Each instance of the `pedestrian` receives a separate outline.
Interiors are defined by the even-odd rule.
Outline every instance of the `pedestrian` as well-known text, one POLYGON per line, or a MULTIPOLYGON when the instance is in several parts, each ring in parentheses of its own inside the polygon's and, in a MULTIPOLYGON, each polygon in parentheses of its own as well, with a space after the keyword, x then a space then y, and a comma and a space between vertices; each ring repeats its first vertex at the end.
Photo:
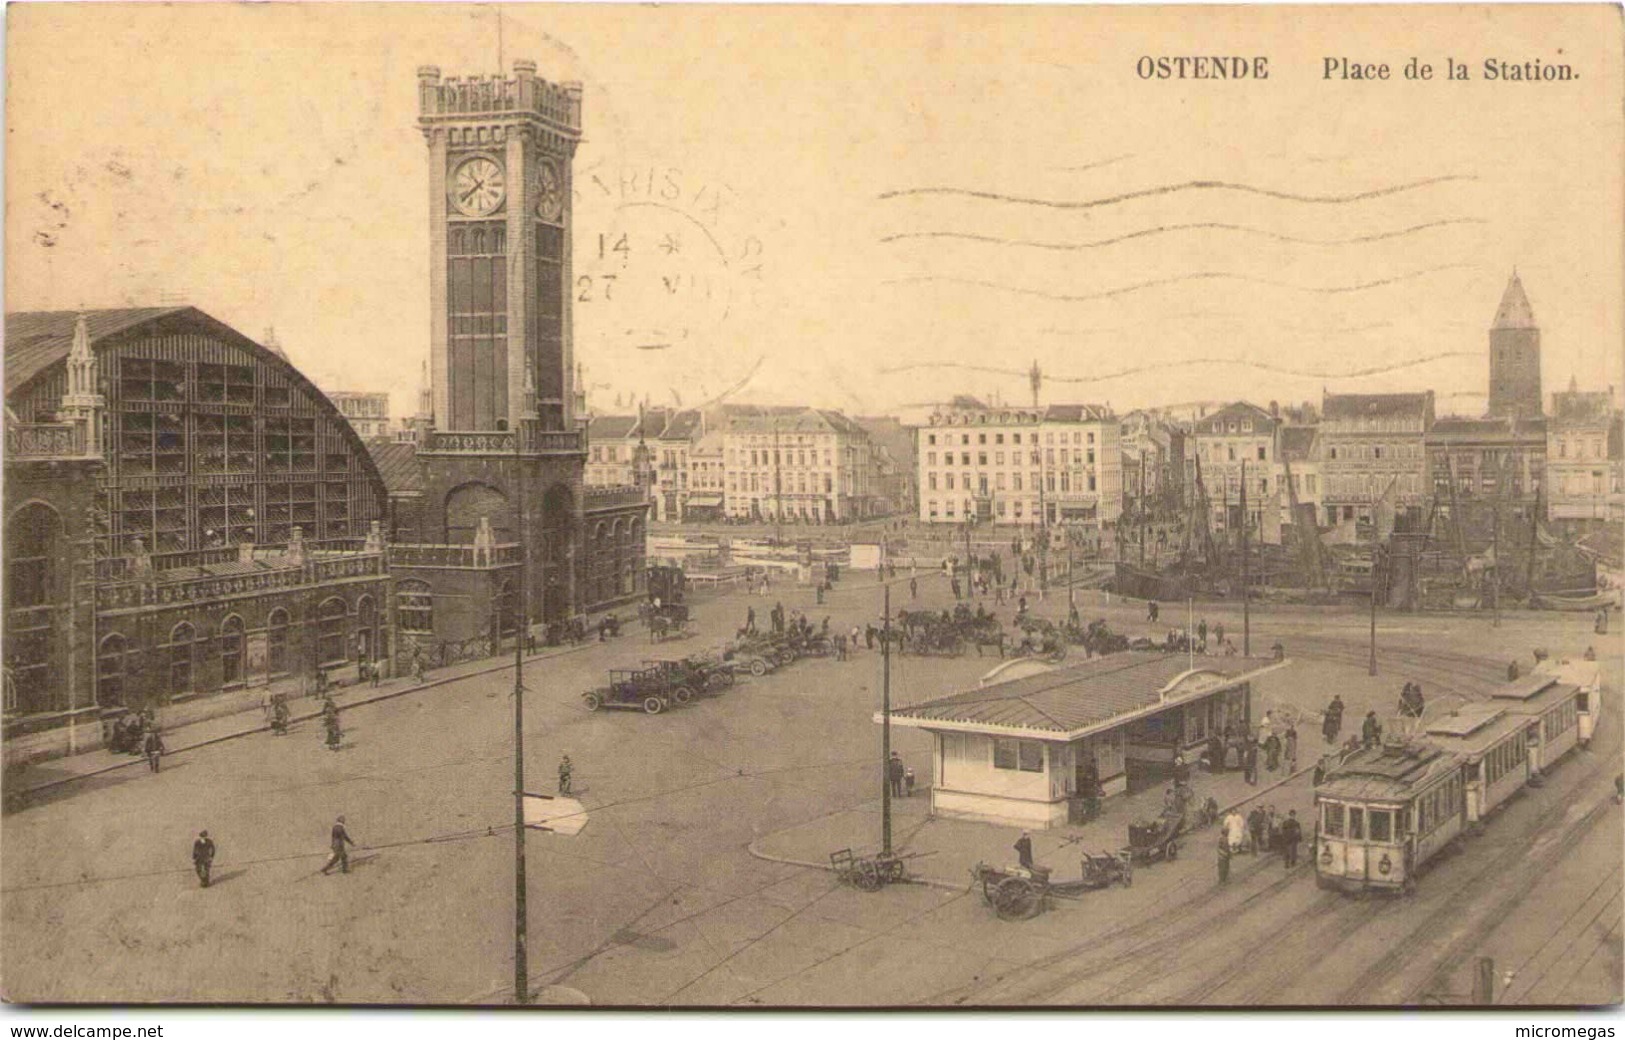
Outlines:
POLYGON ((825 600, 825 595, 826 585, 820 582, 815 589, 815 600, 817 605, 823 605, 825 600))
POLYGON ((1266 818, 1262 807, 1256 807, 1247 815, 1247 826, 1251 842, 1252 851, 1255 856, 1265 848, 1265 838, 1266 818))
POLYGON ((335 752, 339 750, 342 742, 342 732, 336 712, 325 716, 326 742, 328 749, 335 752))
POLYGON ((918 593, 918 586, 917 579, 911 576, 909 584, 911 599, 917 599, 918 593))
POLYGON ((200 887, 207 888, 210 884, 210 874, 213 860, 216 853, 216 847, 207 830, 202 830, 194 843, 192 850, 192 857, 195 871, 199 879, 200 887))
POLYGON ((1267 805, 1265 809, 1265 824, 1266 850, 1275 851, 1278 847, 1278 835, 1279 821, 1274 805, 1267 805))
POLYGON ((1377 746, 1381 740, 1381 726, 1374 710, 1370 710, 1362 723, 1361 741, 1364 747, 1369 748, 1377 746))
POLYGON ((745 632, 753 635, 756 631, 756 616, 754 606, 747 606, 747 615, 745 623, 745 632))
POLYGON ((1215 774, 1225 772, 1226 760, 1226 749, 1223 739, 1215 734, 1209 737, 1207 752, 1207 756, 1209 772, 1215 774))
POLYGON ((557 767, 558 779, 558 793, 567 795, 571 793, 573 766, 568 754, 564 754, 557 767))
POLYGON ((902 797, 906 769, 898 752, 892 751, 888 763, 888 777, 893 797, 902 797))
POLYGON ((1184 756, 1183 751, 1176 750, 1172 765, 1173 778, 1176 785, 1188 784, 1190 779, 1190 767, 1184 756))
POLYGON ((416 682, 421 685, 426 679, 426 662, 420 651, 414 655, 414 677, 416 682))
POLYGON ((958 577, 955 576, 950 579, 950 587, 953 595, 956 601, 962 599, 961 586, 958 577))
POLYGON ((1232 808, 1223 818, 1222 829, 1230 849, 1233 853, 1241 851, 1244 846, 1245 838, 1245 822, 1238 808, 1232 808))
POLYGON ((1293 869, 1297 863, 1298 847, 1302 839, 1302 830, 1300 822, 1296 819, 1296 810, 1290 810, 1285 821, 1281 825, 1279 840, 1285 869, 1293 869))
POLYGON ((1021 835, 1014 844, 1014 848, 1018 855, 1018 860, 1021 867, 1030 870, 1034 868, 1035 864, 1033 856, 1032 841, 1030 835, 1027 831, 1023 831, 1021 835))
POLYGON ((271 728, 274 735, 284 735, 288 732, 289 718, 289 710, 285 701, 279 698, 273 702, 272 711, 271 728))
POLYGON ((1199 623, 1197 630, 1198 640, 1199 644, 1205 644, 1207 638, 1208 626, 1204 617, 1199 623))
POLYGON ((871 622, 866 624, 864 632, 864 636, 866 649, 873 650, 879 633, 874 624, 871 622))
POLYGON ((904 793, 905 797, 912 797, 916 786, 916 779, 914 771, 910 767, 905 767, 904 782, 904 793))
MULTIPOLYGON (((375 662, 369 665, 369 673, 370 685, 374 688, 379 687, 381 682, 381 668, 379 663, 375 662)), ((532 636, 530 641, 534 642, 534 637, 532 636)), ((531 651, 534 652, 534 646, 531 651)))
POLYGON ((854 653, 859 647, 862 636, 862 631, 857 625, 853 625, 848 634, 850 647, 854 653))
POLYGON ((1279 736, 1271 732, 1265 740, 1264 745, 1266 757, 1266 767, 1272 774, 1279 769, 1281 761, 1281 742, 1279 736))
POLYGON ((1341 727, 1342 719, 1344 712, 1344 705, 1339 694, 1334 694, 1333 698, 1326 709, 1324 729, 1327 744, 1336 743, 1341 727))
POLYGON ((334 865, 338 865, 343 873, 349 873, 348 846, 356 845, 346 830, 344 815, 339 815, 331 828, 330 837, 331 856, 320 872, 326 876, 334 865))
POLYGON ((1607 634, 1608 628, 1608 612, 1605 607, 1597 612, 1594 627, 1594 634, 1602 635, 1607 634))
POLYGON ((1222 828, 1219 835, 1217 855, 1218 883, 1223 885, 1228 883, 1230 870, 1231 850, 1227 833, 1222 828))
POLYGON ((155 726, 148 729, 143 745, 143 750, 151 771, 155 773, 160 770, 160 760, 165 748, 159 731, 155 726))
POLYGON ((1157 623, 1159 619, 1159 606, 1156 600, 1150 600, 1148 603, 1148 621, 1153 624, 1157 623))
POLYGON ((1222 645, 1225 637, 1225 628, 1222 622, 1218 622, 1214 629, 1215 643, 1222 645))
POLYGON ((1018 603, 1017 616, 1020 617, 1024 617, 1028 611, 1028 604, 1025 596, 1021 596, 1018 603))
POLYGON ((1288 773, 1296 773, 1298 758, 1298 736, 1294 727, 1289 724, 1285 736, 1285 756, 1288 773))
POLYGON ((1258 760, 1259 748, 1256 742, 1248 741, 1246 745, 1244 764, 1244 779, 1249 785, 1258 786, 1258 760))

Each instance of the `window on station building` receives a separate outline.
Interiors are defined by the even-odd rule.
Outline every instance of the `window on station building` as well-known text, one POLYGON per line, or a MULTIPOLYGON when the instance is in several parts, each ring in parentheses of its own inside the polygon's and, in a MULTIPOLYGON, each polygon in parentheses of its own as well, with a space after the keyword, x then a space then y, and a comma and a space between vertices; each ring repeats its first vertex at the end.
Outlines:
POLYGON ((322 666, 342 665, 348 658, 346 622, 347 606, 342 598, 334 597, 322 602, 318 611, 317 663, 322 666))
POLYGON ((244 644, 243 622, 240 617, 233 615, 223 622, 220 631, 220 646, 222 686, 231 686, 241 683, 244 678, 243 664, 244 644))
POLYGON ((274 676, 285 674, 289 671, 287 656, 289 617, 288 611, 278 607, 269 614, 267 625, 267 665, 269 674, 274 676))

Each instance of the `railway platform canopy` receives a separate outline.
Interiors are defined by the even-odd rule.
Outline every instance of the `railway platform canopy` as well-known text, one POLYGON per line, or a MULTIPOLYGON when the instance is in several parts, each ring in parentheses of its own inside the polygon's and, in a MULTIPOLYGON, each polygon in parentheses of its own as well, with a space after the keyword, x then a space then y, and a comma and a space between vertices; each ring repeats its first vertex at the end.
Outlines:
POLYGON ((1163 782, 1172 774, 1175 755, 1181 751, 1192 764, 1211 736, 1249 730, 1255 682, 1291 663, 1272 659, 1124 652, 951 694, 892 710, 892 724, 926 730, 932 737, 931 809, 934 814, 1046 829, 1086 818, 1097 787, 1102 798, 1132 793, 1163 782))

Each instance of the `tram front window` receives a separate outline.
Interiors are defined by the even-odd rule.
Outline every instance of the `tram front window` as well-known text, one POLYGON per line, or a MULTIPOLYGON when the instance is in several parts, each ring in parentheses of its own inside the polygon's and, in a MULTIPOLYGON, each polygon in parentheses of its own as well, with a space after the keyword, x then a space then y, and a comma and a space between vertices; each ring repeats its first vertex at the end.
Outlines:
POLYGON ((1351 806, 1348 810, 1348 837, 1353 840, 1364 840, 1364 810, 1351 806))
POLYGON ((1343 837, 1344 827, 1344 806, 1337 803, 1325 803, 1324 808, 1324 821, 1323 828, 1326 835, 1330 837, 1343 837))
POLYGON ((1374 842, 1388 842, 1392 840, 1392 815, 1389 811, 1377 810, 1370 810, 1369 815, 1369 832, 1370 840, 1374 842))

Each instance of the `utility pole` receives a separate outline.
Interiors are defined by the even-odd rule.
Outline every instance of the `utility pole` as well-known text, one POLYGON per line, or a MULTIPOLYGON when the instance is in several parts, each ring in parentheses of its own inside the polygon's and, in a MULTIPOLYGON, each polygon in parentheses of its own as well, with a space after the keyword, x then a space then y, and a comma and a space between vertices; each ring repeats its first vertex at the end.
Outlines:
POLYGON ((1146 561, 1146 525, 1145 506, 1147 495, 1145 479, 1145 459, 1144 450, 1141 451, 1140 462, 1139 490, 1138 501, 1139 514, 1140 566, 1144 568, 1146 561))
POLYGON ((1501 578, 1501 562, 1499 550, 1499 501, 1492 502, 1492 555, 1494 562, 1494 579, 1492 589, 1492 627, 1500 627, 1500 611, 1499 607, 1501 578))
POLYGON ((1250 657, 1250 613, 1248 539, 1249 518, 1247 511, 1246 488, 1246 460, 1242 459, 1241 468, 1240 508, 1242 525, 1241 548, 1241 559, 1244 646, 1242 655, 1250 657))
POLYGON ((773 447, 775 519, 775 543, 782 543, 782 490, 780 438, 779 433, 779 418, 776 414, 773 419, 773 447))
POLYGON ((527 548, 525 524, 524 465, 521 452, 522 422, 513 430, 514 446, 520 571, 512 603, 516 614, 514 699, 514 757, 515 929, 514 968, 515 1002, 520 1005, 529 1004, 527 941, 528 924, 526 870, 526 831, 524 815, 523 698, 523 650, 528 629, 527 548))
POLYGON ((1370 574, 1369 668, 1367 673, 1372 676, 1378 675, 1376 649, 1376 629, 1377 603, 1379 584, 1379 548, 1377 540, 1379 502, 1373 500, 1371 519, 1372 536, 1370 574))
POLYGON ((882 680, 882 732, 883 736, 882 759, 882 855, 890 856, 893 850, 892 841, 892 818, 890 768, 891 747, 890 724, 890 583, 883 581, 883 613, 882 646, 883 673, 882 680))

